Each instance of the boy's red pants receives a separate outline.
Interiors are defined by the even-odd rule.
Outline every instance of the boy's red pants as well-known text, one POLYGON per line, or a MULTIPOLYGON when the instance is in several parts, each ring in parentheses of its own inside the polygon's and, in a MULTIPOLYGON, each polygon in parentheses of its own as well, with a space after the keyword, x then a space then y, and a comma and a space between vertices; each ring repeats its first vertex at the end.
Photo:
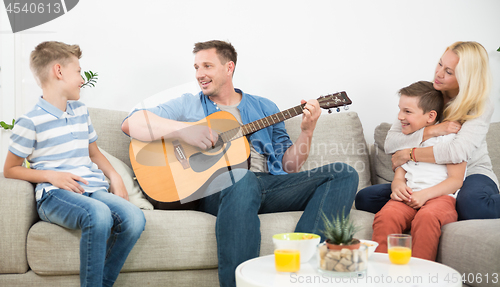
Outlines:
POLYGON ((457 214, 455 206, 456 202, 455 198, 445 195, 428 200, 420 209, 416 210, 402 202, 396 201, 391 199, 375 216, 373 224, 373 231, 372 240, 380 243, 375 252, 382 252, 387 253, 387 235, 395 233, 402 233, 411 229, 412 241, 412 256, 429 260, 435 261, 436 259, 440 235, 441 235, 441 227, 452 222, 457 221, 457 214))

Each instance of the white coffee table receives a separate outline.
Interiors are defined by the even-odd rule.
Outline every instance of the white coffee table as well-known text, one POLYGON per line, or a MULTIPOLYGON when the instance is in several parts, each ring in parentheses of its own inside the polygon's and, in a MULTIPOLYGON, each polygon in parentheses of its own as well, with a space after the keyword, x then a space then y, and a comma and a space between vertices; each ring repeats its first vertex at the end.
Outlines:
POLYGON ((325 273, 321 273, 317 271, 317 259, 313 258, 307 263, 303 263, 299 272, 295 273, 280 273, 275 270, 274 261, 274 255, 260 257, 246 261, 239 265, 236 270, 236 285, 239 287, 268 287, 275 286, 277 287, 314 286, 395 286, 399 287, 408 286, 414 287, 421 286, 442 286, 457 287, 462 286, 461 275, 455 270, 445 265, 430 261, 411 257, 410 262, 406 265, 395 265, 390 263, 387 253, 374 253, 369 259, 366 273, 360 277, 343 277, 335 276, 325 273))

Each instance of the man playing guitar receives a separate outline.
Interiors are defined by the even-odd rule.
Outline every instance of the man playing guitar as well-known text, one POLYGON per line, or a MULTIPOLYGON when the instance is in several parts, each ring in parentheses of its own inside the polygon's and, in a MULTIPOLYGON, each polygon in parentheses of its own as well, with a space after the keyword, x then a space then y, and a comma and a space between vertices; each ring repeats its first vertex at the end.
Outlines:
MULTIPOLYGON (((358 174, 353 168, 343 163, 334 163, 309 171, 299 171, 309 155, 313 133, 321 111, 317 100, 302 101, 303 112, 300 135, 294 144, 290 139, 282 121, 252 133, 248 137, 250 144, 250 170, 237 169, 238 174, 229 185, 221 185, 218 191, 198 200, 196 209, 217 216, 216 231, 219 266, 219 279, 221 286, 235 286, 235 269, 242 262, 259 256, 261 240, 259 214, 289 211, 304 211, 296 227, 296 232, 306 232, 320 234, 324 227, 321 218, 322 211, 327 215, 336 214, 344 208, 348 213, 353 203, 358 184, 358 174)), ((132 112, 123 122, 122 130, 133 138, 142 141, 152 141, 162 139, 175 138, 202 150, 211 150, 219 141, 219 133, 208 125, 189 125, 221 110, 231 113, 240 124, 246 124, 280 112, 273 102, 264 98, 248 94, 234 88, 232 79, 236 63, 237 54, 232 44, 221 41, 209 41, 195 44, 193 52, 195 56, 194 65, 196 76, 201 91, 198 95, 187 94, 150 109, 132 112)), ((214 189, 215 181, 210 185, 214 189)))

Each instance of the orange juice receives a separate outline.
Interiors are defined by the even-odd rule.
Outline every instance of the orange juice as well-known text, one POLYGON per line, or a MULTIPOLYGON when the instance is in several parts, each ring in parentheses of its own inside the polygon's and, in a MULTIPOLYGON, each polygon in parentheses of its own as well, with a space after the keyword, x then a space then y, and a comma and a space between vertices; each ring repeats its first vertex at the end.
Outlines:
POLYGON ((275 267, 277 271, 282 272, 295 272, 299 271, 300 267, 300 253, 298 250, 286 249, 278 249, 274 251, 275 257, 275 267))
POLYGON ((397 247, 392 247, 388 249, 388 253, 390 261, 394 264, 402 264, 400 265, 406 264, 410 261, 411 255, 411 249, 407 247, 403 247, 395 246, 397 247))

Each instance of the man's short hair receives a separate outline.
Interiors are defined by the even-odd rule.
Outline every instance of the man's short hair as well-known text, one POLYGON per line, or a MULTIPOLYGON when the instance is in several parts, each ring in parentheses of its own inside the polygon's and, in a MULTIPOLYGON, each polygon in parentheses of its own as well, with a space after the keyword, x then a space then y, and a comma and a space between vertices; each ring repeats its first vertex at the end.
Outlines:
POLYGON ((233 61, 236 67, 237 60, 237 53, 235 49, 232 44, 224 41, 216 40, 211 40, 211 41, 195 43, 193 51, 193 55, 200 51, 215 48, 220 60, 223 65, 229 61, 233 61))
POLYGON ((399 90, 399 96, 403 95, 411 97, 418 97, 418 107, 422 109, 424 113, 426 113, 432 110, 436 111, 437 115, 435 120, 440 121, 441 119, 444 107, 444 101, 442 93, 434 88, 432 83, 427 81, 419 81, 410 85, 399 90))
POLYGON ((79 59, 80 59, 82 55, 82 51, 78 45, 69 45, 61 42, 51 41, 46 41, 48 42, 43 42, 36 46, 34 50, 30 53, 30 67, 34 75, 40 86, 48 79, 49 70, 49 66, 55 64, 56 62, 62 65, 66 65, 73 55, 79 59))

